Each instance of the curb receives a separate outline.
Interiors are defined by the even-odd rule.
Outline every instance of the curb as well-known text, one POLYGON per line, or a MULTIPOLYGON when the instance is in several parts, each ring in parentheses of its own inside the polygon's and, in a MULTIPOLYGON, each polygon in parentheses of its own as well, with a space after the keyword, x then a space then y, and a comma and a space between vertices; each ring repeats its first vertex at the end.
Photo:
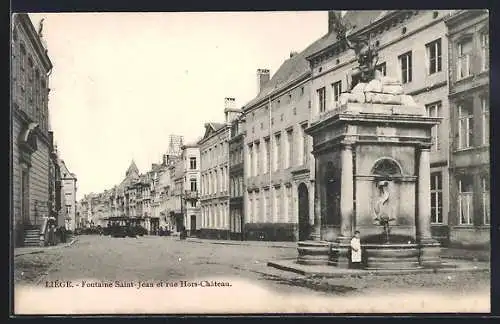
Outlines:
POLYGON ((242 246, 259 246, 277 248, 288 248, 295 249, 298 247, 294 246, 288 246, 276 244, 264 245, 257 245, 250 243, 246 243, 226 242, 206 240, 204 240, 188 239, 187 242, 200 243, 200 244, 204 243, 213 244, 225 245, 242 246))
POLYGON ((349 272, 329 273, 331 272, 316 272, 299 269, 270 261, 266 265, 280 270, 291 272, 309 277, 339 278, 353 276, 377 276, 400 275, 404 275, 426 273, 446 273, 469 272, 475 273, 476 272, 487 272, 491 269, 478 267, 474 268, 452 268, 448 267, 442 268, 427 268, 421 269, 399 270, 361 270, 349 272))
POLYGON ((491 260, 490 258, 482 257, 475 257, 459 256, 449 255, 447 256, 442 256, 440 257, 444 259, 459 260, 476 262, 491 262, 491 260))
POLYGON ((21 255, 36 254, 44 253, 47 250, 54 250, 62 248, 70 247, 71 246, 77 241, 78 241, 78 238, 74 238, 68 243, 62 244, 57 246, 45 247, 40 247, 40 249, 38 250, 22 252, 16 254, 14 251, 14 257, 21 256, 21 255))

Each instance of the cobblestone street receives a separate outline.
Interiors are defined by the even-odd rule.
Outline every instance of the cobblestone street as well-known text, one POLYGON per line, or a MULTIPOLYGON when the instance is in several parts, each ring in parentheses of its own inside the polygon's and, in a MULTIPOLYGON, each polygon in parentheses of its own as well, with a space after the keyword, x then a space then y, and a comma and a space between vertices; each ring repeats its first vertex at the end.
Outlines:
MULTIPOLYGON (((65 282, 69 280, 78 287, 62 290, 68 300, 81 298, 80 294, 93 292, 92 299, 85 299, 85 304, 92 303, 92 312, 102 312, 114 297, 108 295, 118 291, 122 297, 138 294, 144 298, 150 294, 158 294, 158 289, 130 288, 127 294, 120 293, 126 290, 101 288, 80 288, 83 280, 90 282, 148 282, 154 284, 158 282, 199 282, 204 279, 230 283, 232 287, 199 290, 181 289, 164 290, 153 299, 166 300, 173 291, 177 303, 173 311, 170 304, 168 311, 181 312, 209 312, 213 309, 207 301, 223 298, 224 303, 218 304, 215 310, 228 311, 227 306, 238 302, 242 304, 229 310, 234 312, 255 311, 263 312, 282 311, 319 311, 338 312, 367 311, 404 312, 407 306, 412 311, 489 311, 489 297, 490 273, 417 274, 392 277, 351 277, 331 279, 313 279, 267 267, 266 262, 273 259, 294 258, 297 254, 295 248, 277 247, 268 247, 263 244, 251 246, 212 244, 178 240, 174 238, 148 236, 136 238, 112 238, 105 236, 81 236, 72 247, 48 250, 43 253, 18 256, 15 260, 26 262, 30 260, 42 264, 45 259, 51 266, 42 267, 39 275, 49 274, 35 279, 33 274, 21 276, 17 270, 16 282, 21 285, 37 283, 39 287, 46 287, 47 282, 65 282), (108 296, 104 304, 98 301, 108 296), (398 303, 402 304, 398 308, 388 309, 394 307, 398 303)), ((61 289, 51 289, 43 288, 31 297, 43 292, 58 291, 61 295, 61 289)), ((148 307, 156 309, 161 306, 149 303, 148 307)))

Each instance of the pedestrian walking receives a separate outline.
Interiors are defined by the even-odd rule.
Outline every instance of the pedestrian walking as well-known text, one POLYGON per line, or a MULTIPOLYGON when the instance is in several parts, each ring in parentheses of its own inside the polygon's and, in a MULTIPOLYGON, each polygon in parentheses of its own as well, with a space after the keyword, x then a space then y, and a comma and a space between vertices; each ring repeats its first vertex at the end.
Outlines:
POLYGON ((357 269, 361 269, 362 255, 360 237, 360 233, 359 231, 355 231, 354 236, 351 240, 350 244, 351 246, 351 264, 352 268, 357 269))
POLYGON ((50 246, 52 246, 56 244, 55 233, 55 226, 54 224, 50 224, 48 231, 49 229, 48 242, 50 246))

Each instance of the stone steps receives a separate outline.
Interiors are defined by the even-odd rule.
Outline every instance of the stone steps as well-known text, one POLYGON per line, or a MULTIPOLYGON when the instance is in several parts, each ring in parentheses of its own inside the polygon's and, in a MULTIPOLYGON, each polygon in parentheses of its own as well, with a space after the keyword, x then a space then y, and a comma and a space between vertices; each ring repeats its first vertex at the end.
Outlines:
POLYGON ((40 245, 40 230, 38 229, 28 229, 30 230, 25 230, 24 237, 24 246, 27 247, 39 247, 40 245))

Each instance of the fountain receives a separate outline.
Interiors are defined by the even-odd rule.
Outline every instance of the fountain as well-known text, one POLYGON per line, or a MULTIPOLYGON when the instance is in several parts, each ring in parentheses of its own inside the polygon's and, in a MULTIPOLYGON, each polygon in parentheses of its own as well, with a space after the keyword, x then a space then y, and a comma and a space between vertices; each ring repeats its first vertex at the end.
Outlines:
POLYGON ((440 265, 439 244, 431 238, 430 219, 430 163, 431 129, 440 119, 426 116, 425 106, 417 104, 411 96, 404 94, 401 82, 393 78, 382 76, 375 68, 378 56, 376 49, 368 40, 347 38, 347 29, 338 17, 337 22, 338 39, 356 52, 359 66, 353 70, 350 91, 342 93, 335 107, 319 115, 306 131, 313 139, 313 151, 316 161, 316 188, 315 225, 318 231, 319 241, 298 242, 298 264, 327 264, 339 267, 349 267, 350 240, 355 230, 360 230, 365 266, 369 269, 406 269, 440 265), (330 198, 339 196, 339 201, 330 198), (336 187, 329 182, 337 183, 336 187))

